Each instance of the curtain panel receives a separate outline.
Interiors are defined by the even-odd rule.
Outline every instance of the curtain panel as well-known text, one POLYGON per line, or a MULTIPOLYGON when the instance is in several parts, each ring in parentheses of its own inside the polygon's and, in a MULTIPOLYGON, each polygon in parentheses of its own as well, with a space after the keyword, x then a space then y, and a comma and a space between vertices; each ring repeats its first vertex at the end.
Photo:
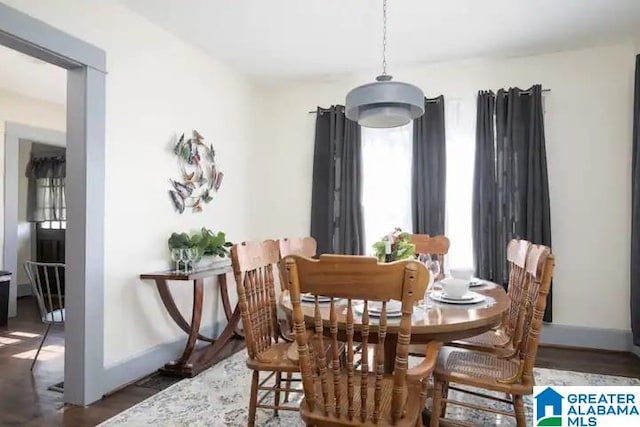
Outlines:
POLYGON ((317 108, 316 129, 314 152, 311 217, 311 234, 318 243, 317 254, 327 253, 350 254, 358 255, 364 253, 364 230, 363 211, 361 202, 362 186, 361 141, 359 124, 345 118, 344 106, 337 105, 327 109, 317 108))
POLYGON ((65 192, 66 170, 66 160, 65 156, 54 156, 50 157, 32 157, 27 167, 26 174, 28 181, 27 216, 27 220, 31 222, 54 221, 62 221, 66 220, 66 201, 65 192))
POLYGON ((425 114, 413 122, 412 189, 412 210, 413 232, 418 234, 443 235, 445 230, 446 163, 445 112, 444 96, 431 99, 425 99, 425 114))
MULTIPOLYGON (((520 238, 551 247, 550 205, 541 85, 535 85, 527 90, 513 88, 498 91, 495 97, 495 141, 492 132, 478 131, 476 146, 476 157, 485 162, 494 159, 495 174, 494 183, 488 182, 490 174, 476 163, 474 193, 474 239, 479 236, 482 243, 482 231, 488 241, 487 233, 492 231, 495 238, 494 246, 474 243, 475 255, 479 276, 488 271, 487 277, 498 283, 507 284, 509 274, 506 256, 506 245, 512 238, 520 238), (495 190, 493 209, 475 202, 482 199, 480 183, 487 188, 491 187, 495 190), (492 265, 492 271, 481 270, 488 265, 492 265), (490 134, 491 145, 486 142, 490 134), (485 224, 490 220, 494 224, 485 224)), ((543 321, 552 321, 552 295, 550 292, 543 321)), ((478 127, 486 125, 489 120, 478 105, 478 127)))
POLYGON ((497 258, 496 241, 496 193, 497 189, 496 176, 494 133, 495 94, 489 91, 479 91, 477 97, 476 146, 472 199, 472 234, 474 263, 477 276, 495 280, 499 262, 497 258))
POLYGON ((634 94, 633 127, 632 177, 632 213, 631 236, 631 264, 630 269, 631 323, 633 338, 633 344, 640 347, 640 54, 636 58, 634 94))

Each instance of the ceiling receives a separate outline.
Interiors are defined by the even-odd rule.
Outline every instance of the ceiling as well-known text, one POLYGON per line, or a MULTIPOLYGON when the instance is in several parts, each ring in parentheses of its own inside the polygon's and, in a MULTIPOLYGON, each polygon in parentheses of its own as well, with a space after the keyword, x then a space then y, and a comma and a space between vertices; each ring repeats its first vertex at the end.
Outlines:
POLYGON ((66 70, 23 54, 9 48, 0 45, 0 89, 20 94, 29 97, 44 100, 53 103, 62 105, 66 104, 66 70))
MULTIPOLYGON (((157 0, 121 0, 130 8, 186 41, 201 48, 238 71, 255 77, 274 78, 295 78, 376 69, 380 68, 382 15, 381 0, 157 0)), ((608 44, 629 39, 640 35, 640 0, 390 0, 389 5, 389 67, 392 75, 394 66, 468 58, 527 55, 608 44)))

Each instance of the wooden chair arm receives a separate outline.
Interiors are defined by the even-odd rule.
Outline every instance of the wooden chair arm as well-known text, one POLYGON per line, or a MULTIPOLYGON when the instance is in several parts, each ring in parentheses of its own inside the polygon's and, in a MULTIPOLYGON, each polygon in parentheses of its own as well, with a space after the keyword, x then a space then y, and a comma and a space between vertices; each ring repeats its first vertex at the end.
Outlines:
POLYGON ((420 364, 407 370, 407 381, 412 381, 414 382, 421 381, 429 376, 435 368, 437 361, 439 351, 443 344, 439 342, 431 342, 426 345, 424 358, 420 364))

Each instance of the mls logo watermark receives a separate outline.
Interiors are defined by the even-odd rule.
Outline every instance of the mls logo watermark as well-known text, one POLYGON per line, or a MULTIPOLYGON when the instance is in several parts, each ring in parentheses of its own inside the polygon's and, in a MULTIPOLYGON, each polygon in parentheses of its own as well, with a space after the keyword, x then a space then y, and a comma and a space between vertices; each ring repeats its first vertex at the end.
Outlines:
POLYGON ((624 386, 555 387, 543 386, 535 386, 534 390, 533 407, 533 425, 540 427, 547 426, 560 427, 577 426, 575 427, 610 426, 640 426, 640 387, 624 386))

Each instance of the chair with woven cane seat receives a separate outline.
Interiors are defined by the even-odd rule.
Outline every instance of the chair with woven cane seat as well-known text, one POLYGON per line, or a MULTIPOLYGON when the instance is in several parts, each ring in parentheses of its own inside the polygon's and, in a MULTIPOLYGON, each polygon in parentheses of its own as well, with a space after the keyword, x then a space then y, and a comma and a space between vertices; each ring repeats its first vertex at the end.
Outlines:
POLYGON ((295 255, 285 259, 304 394, 300 409, 302 419, 309 426, 422 426, 421 414, 426 400, 428 379, 432 373, 440 343, 430 343, 427 347, 427 357, 416 367, 408 369, 408 350, 411 332, 411 319, 414 302, 423 297, 428 279, 428 270, 414 259, 379 265, 374 257, 334 255, 321 255, 319 261, 295 255), (384 372, 385 340, 388 330, 387 305, 389 300, 401 301, 401 320, 392 327, 397 329, 398 339, 393 373, 384 372), (346 366, 341 366, 338 353, 334 351, 327 359, 322 336, 330 337, 333 348, 337 348, 338 340, 346 338, 347 358, 346 366), (305 292, 315 296, 313 321, 306 325, 300 297, 305 292), (362 339, 362 362, 358 370, 354 358, 354 337, 362 339), (369 370, 367 341, 375 344, 373 369, 369 370), (369 307, 378 306, 379 318, 370 322, 369 307), (310 342, 306 328, 313 325, 316 339, 310 342), (329 321, 323 324, 321 311, 327 310, 329 321), (329 303, 320 303, 319 296, 332 298, 329 303), (345 326, 341 331, 338 327, 338 318, 345 326), (363 299, 360 304, 354 299, 363 299))
POLYGON ((413 234, 411 237, 411 243, 415 245, 415 250, 416 254, 423 255, 425 254, 436 255, 440 268, 440 272, 434 281, 438 281, 445 277, 444 272, 444 256, 447 254, 450 247, 450 241, 445 235, 433 236, 418 234, 413 234))
POLYGON ((283 341, 279 342, 280 334, 277 318, 273 266, 279 262, 279 250, 277 242, 273 240, 261 242, 243 242, 232 247, 231 252, 232 264, 237 285, 238 295, 248 355, 247 367, 253 370, 249 410, 248 426, 254 426, 257 407, 273 409, 276 416, 279 410, 298 410, 297 406, 280 406, 280 392, 300 392, 281 386, 281 373, 299 372, 297 362, 290 360, 286 355, 292 343, 283 341), (270 392, 274 392, 274 400, 272 405, 261 404, 270 392), (275 376, 275 387, 265 386, 266 382, 275 376), (268 372, 267 377, 260 382, 260 372, 268 372), (258 391, 267 391, 258 399, 258 391))
POLYGON ((527 240, 512 239, 507 246, 507 260, 510 268, 507 295, 510 301, 509 310, 505 315, 499 327, 468 339, 451 343, 451 345, 476 350, 493 352, 503 357, 511 357, 515 355, 522 338, 524 311, 525 304, 523 300, 527 295, 524 291, 525 279, 525 265, 529 249, 531 245, 527 240))
POLYGON ((62 285, 65 275, 65 264, 55 263, 45 263, 28 261, 24 263, 24 268, 30 282, 33 294, 35 295, 42 322, 47 325, 47 327, 31 365, 30 369, 33 370, 41 350, 50 330, 53 325, 60 325, 64 326, 65 320, 65 309, 64 290, 62 285))
POLYGON ((512 358, 502 358, 495 354, 448 347, 444 347, 440 353, 437 366, 434 372, 434 391, 430 427, 437 427, 441 418, 446 415, 447 403, 515 417, 518 427, 524 427, 526 423, 523 396, 532 394, 534 384, 533 371, 538 345, 539 336, 554 268, 554 259, 547 246, 532 245, 527 256, 525 271, 524 290, 525 294, 523 327, 525 332, 518 348, 518 354, 512 358), (513 405, 514 413, 459 401, 454 401, 447 398, 449 388, 464 392, 465 389, 450 387, 450 383, 475 387, 510 395, 512 399, 504 399, 475 392, 472 394, 513 405))

